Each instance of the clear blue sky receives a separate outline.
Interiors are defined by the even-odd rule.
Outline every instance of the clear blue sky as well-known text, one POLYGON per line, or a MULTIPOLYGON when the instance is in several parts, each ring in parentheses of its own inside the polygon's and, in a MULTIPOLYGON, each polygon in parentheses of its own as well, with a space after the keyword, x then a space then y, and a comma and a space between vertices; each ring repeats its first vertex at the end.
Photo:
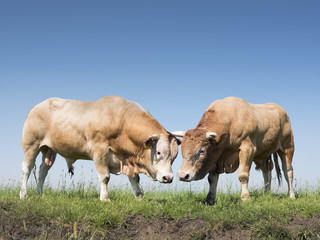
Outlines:
MULTIPOLYGON (((153 115, 168 130, 185 130, 194 128, 211 102, 229 96, 238 96, 252 103, 274 102, 282 105, 290 116, 295 137, 296 149, 293 165, 295 170, 295 184, 318 184, 320 180, 319 137, 320 110, 320 1, 241 1, 231 0, 227 1, 0 1, 0 138, 1 158, 0 179, 2 183, 20 180, 23 153, 21 147, 21 132, 26 115, 33 106, 46 99, 52 97, 87 100, 95 100, 108 95, 118 95, 139 103, 153 115)), ((80 161, 75 164, 76 181, 90 177, 97 182, 93 162, 80 161)), ((50 172, 50 184, 61 180, 66 171, 66 163, 59 157, 50 172)), ((252 169, 249 185, 261 186, 263 176, 252 169)), ((124 177, 112 176, 111 183, 116 186, 129 183, 124 177)), ((231 181, 238 187, 237 173, 224 177, 222 181, 231 181)), ((167 185, 158 185, 143 177, 143 184, 166 189, 167 185)), ((172 168, 176 174, 182 160, 179 154, 172 168)), ((193 183, 194 188, 199 184, 206 184, 206 180, 193 183)))

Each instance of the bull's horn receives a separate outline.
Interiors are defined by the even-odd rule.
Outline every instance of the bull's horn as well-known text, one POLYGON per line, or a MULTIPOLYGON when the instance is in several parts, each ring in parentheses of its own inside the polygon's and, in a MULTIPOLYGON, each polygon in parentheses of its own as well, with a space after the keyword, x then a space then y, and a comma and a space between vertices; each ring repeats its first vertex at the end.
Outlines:
POLYGON ((173 132, 169 132, 174 136, 179 137, 184 137, 184 136, 186 132, 187 131, 177 131, 173 132))
POLYGON ((160 136, 159 134, 153 134, 149 136, 149 140, 159 140, 160 136))
POLYGON ((207 131, 206 136, 207 139, 212 138, 216 138, 217 136, 218 135, 214 132, 208 132, 207 131))

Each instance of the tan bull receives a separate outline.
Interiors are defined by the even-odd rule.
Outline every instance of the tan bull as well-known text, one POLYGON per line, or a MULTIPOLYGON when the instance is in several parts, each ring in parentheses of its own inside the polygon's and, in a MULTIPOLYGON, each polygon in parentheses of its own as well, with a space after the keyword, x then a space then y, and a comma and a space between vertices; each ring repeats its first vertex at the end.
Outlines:
POLYGON ((57 152, 66 159, 69 170, 73 175, 73 163, 78 159, 93 160, 96 167, 101 184, 100 200, 104 201, 109 199, 107 187, 110 177, 110 173, 127 175, 131 183, 136 197, 142 197, 142 190, 139 184, 139 173, 144 173, 153 180, 165 183, 172 183, 173 175, 171 166, 178 153, 178 145, 180 141, 164 129, 162 125, 137 103, 129 101, 117 96, 109 96, 96 101, 89 102, 51 98, 39 104, 32 109, 25 120, 22 137, 22 146, 25 154, 25 158, 22 164, 22 184, 20 194, 20 198, 26 197, 27 191, 27 182, 31 171, 34 166, 37 155, 42 151, 43 157, 39 172, 39 179, 36 192, 42 193, 43 184, 48 172, 55 160, 57 152))
MULTIPOLYGON (((208 180, 210 185, 210 189, 206 199, 207 203, 212 204, 215 202, 218 179, 220 173, 232 173, 238 169, 238 177, 242 187, 242 191, 241 196, 242 200, 249 200, 249 195, 248 187, 249 173, 252 162, 255 162, 258 168, 262 170, 267 191, 270 191, 271 171, 273 167, 270 157, 273 153, 279 154, 282 162, 282 169, 286 180, 288 184, 288 194, 293 200, 295 197, 292 185, 293 177, 292 159, 294 151, 294 144, 290 121, 288 116, 284 110, 279 105, 271 103, 261 104, 251 104, 239 98, 233 97, 229 97, 224 99, 215 101, 211 104, 203 115, 196 128, 188 131, 174 132, 175 136, 183 137, 181 145, 181 149, 183 161, 178 173, 179 179, 183 181, 190 181, 202 179, 209 173, 208 180)), ((279 176, 278 168, 277 172, 279 176)))

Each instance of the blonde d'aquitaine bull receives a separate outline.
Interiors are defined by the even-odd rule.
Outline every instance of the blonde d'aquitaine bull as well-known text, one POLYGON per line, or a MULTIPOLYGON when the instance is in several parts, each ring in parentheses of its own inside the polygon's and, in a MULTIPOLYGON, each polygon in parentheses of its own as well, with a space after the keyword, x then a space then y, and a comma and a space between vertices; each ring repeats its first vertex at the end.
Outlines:
MULTIPOLYGON (((213 102, 208 108, 202 117, 196 128, 188 131, 174 132, 175 136, 183 137, 181 145, 181 150, 183 161, 178 173, 179 179, 183 181, 190 181, 202 179, 209 173, 208 179, 210 187, 206 200, 207 204, 214 204, 216 196, 216 189, 220 173, 232 173, 238 169, 238 178, 242 186, 241 198, 244 200, 249 200, 248 182, 250 169, 253 161, 262 170, 267 191, 270 190, 272 164, 270 156, 278 154, 282 162, 282 169, 286 180, 288 184, 288 194, 293 200, 295 197, 292 184, 293 180, 293 174, 292 161, 294 150, 294 146, 293 135, 289 118, 283 108, 276 104, 271 103, 261 104, 252 104, 248 103, 242 99, 234 97, 229 97, 224 99, 213 102)), ((280 171, 275 158, 278 177, 280 171)))
POLYGON ((100 200, 104 201, 109 200, 107 188, 111 173, 116 174, 124 174, 128 176, 136 197, 140 198, 143 194, 139 184, 139 173, 144 173, 153 180, 163 183, 171 183, 173 178, 171 166, 178 153, 179 140, 164 129, 162 125, 137 103, 125 99, 118 96, 109 96, 96 101, 88 102, 76 100, 67 100, 56 98, 49 99, 35 106, 28 115, 25 121, 22 137, 22 146, 25 154, 25 158, 22 164, 22 184, 19 198, 27 197, 27 183, 30 173, 34 166, 37 155, 42 151, 42 163, 40 167, 37 189, 38 194, 42 192, 43 184, 48 172, 55 160, 57 153, 65 158, 70 172, 73 174, 73 163, 78 159, 93 160, 101 183, 100 200))

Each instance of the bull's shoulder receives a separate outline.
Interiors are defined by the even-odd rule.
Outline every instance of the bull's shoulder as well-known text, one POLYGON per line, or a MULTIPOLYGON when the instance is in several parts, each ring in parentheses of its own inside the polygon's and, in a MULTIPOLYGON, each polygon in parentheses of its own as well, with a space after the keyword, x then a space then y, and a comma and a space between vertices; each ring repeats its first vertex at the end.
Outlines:
POLYGON ((146 112, 139 104, 133 101, 130 101, 126 99, 119 96, 107 96, 102 98, 95 102, 94 107, 94 108, 100 112, 100 113, 105 114, 106 112, 110 114, 114 114, 120 117, 120 116, 124 117, 125 116, 130 116, 134 115, 139 114, 142 112, 146 112))
POLYGON ((97 104, 100 105, 120 108, 123 107, 127 108, 126 107, 134 105, 138 105, 136 102, 130 101, 120 96, 113 95, 111 96, 107 96, 103 97, 96 101, 97 104))

